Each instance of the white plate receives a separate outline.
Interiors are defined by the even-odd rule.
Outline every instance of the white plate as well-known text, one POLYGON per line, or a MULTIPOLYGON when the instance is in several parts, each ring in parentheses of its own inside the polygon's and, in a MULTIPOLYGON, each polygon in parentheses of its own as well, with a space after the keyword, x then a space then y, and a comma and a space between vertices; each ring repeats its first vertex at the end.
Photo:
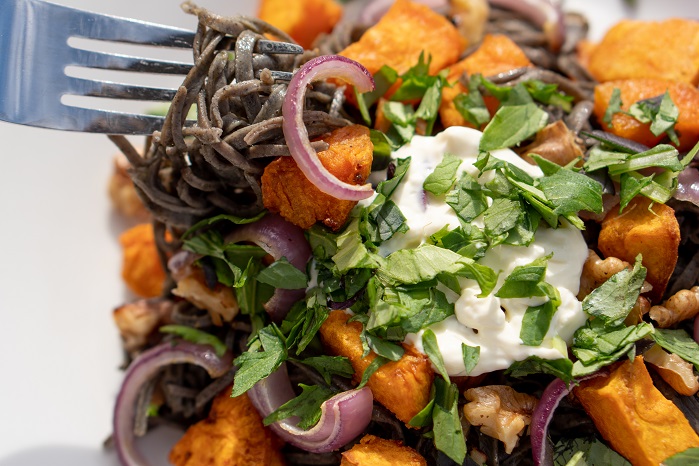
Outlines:
MULTIPOLYGON (((111 210, 106 191, 115 146, 104 136, 66 133, 0 123, 0 220, 0 244, 4 251, 0 260, 0 466, 67 465, 117 465, 114 455, 103 451, 100 444, 110 434, 112 405, 120 382, 121 355, 118 336, 111 319, 111 310, 128 297, 119 277, 120 259, 117 237, 123 225, 111 210)), ((639 1, 637 9, 630 11, 622 0, 566 0, 567 9, 589 12, 594 20, 591 35, 596 38, 619 17, 628 16, 650 19, 691 15, 692 0, 639 1)), ((181 12, 178 6, 181 0, 127 0, 96 2, 88 0, 63 0, 63 4, 189 28, 196 25, 194 18, 181 12)), ((237 11, 252 14, 256 8, 254 0, 201 0, 201 4, 223 14, 237 11)))

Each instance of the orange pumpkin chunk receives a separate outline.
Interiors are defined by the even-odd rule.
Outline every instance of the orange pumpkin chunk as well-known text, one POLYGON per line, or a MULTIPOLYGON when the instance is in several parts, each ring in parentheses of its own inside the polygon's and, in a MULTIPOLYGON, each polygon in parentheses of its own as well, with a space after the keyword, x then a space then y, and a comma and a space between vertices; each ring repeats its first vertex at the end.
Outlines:
POLYGON ((630 79, 606 82, 595 87, 594 112, 599 122, 604 126, 605 130, 620 136, 652 147, 658 144, 666 135, 655 136, 650 130, 650 123, 642 123, 633 117, 622 113, 617 113, 612 116, 611 126, 602 121, 613 93, 615 89, 619 89, 622 102, 622 110, 627 111, 635 103, 641 100, 661 96, 668 90, 672 100, 679 110, 679 114, 675 129, 680 142, 679 149, 684 151, 692 148, 699 138, 699 91, 692 85, 684 83, 642 78, 644 79, 630 79))
POLYGON ((261 0, 257 17, 277 27, 288 34, 302 46, 307 49, 311 47, 316 38, 323 33, 329 33, 342 16, 343 11, 341 6, 334 0, 261 0))
POLYGON ((427 462, 418 452, 411 448, 403 445, 400 441, 387 440, 371 435, 366 435, 359 442, 350 449, 342 453, 342 460, 340 466, 391 466, 395 465, 412 466, 426 466, 427 462))
POLYGON ((152 224, 139 224, 127 230, 120 235, 119 240, 123 250, 122 277, 126 285, 132 292, 141 297, 148 298, 155 297, 161 294, 166 275, 164 271, 157 251, 152 224))
POLYGON ((588 70, 599 82, 633 78, 651 78, 690 83, 695 85, 699 84, 699 22, 693 20, 676 18, 656 22, 627 20, 621 21, 610 29, 599 44, 590 52, 588 70))
POLYGON ((633 264, 638 254, 642 254, 642 263, 647 269, 646 280, 654 287, 647 295, 654 302, 660 301, 677 262, 680 237, 679 225, 672 208, 663 204, 654 204, 649 211, 650 199, 639 195, 631 201, 620 215, 618 209, 612 209, 603 221, 598 240, 598 248, 607 257, 615 257, 633 264))
POLYGON ((169 461, 176 466, 198 466, 202 465, 221 466, 246 466, 263 465, 277 466, 285 464, 280 450, 282 443, 263 423, 261 417, 247 395, 231 398, 231 387, 228 387, 215 397, 208 417, 190 427, 170 452, 169 461))
POLYGON ((409 0, 397 0, 380 20, 363 34, 360 40, 348 46, 339 54, 361 63, 372 74, 377 73, 382 66, 386 65, 396 70, 399 74, 403 74, 418 63, 422 51, 426 60, 431 57, 429 69, 430 74, 436 74, 442 69, 456 62, 465 46, 465 42, 455 27, 443 16, 435 12, 426 6, 409 0))
MULTIPOLYGON (((430 390, 434 375, 429 359, 411 346, 404 345, 405 352, 400 360, 388 362, 379 368, 369 379, 367 384, 371 389, 376 400, 395 414, 397 418, 406 423, 428 404, 430 397, 430 390)), ((320 329, 321 339, 325 348, 330 354, 344 356, 348 358, 355 372, 354 379, 356 383, 360 382, 363 373, 377 355, 372 351, 367 357, 362 358, 363 350, 360 336, 362 325, 358 322, 347 322, 350 315, 342 311, 332 311, 320 329)))
MULTIPOLYGON (((288 221, 305 229, 309 228, 318 221, 335 230, 343 226, 352 208, 356 205, 356 201, 339 200, 321 191, 307 179, 292 157, 280 157, 266 167, 262 176, 262 190, 264 206, 272 212, 277 212, 288 221)), ((335 130, 322 139, 330 145, 327 150, 318 153, 318 157, 325 168, 343 182, 360 185, 364 184, 370 173, 373 156, 373 146, 368 128, 360 125, 354 125, 335 130)))
POLYGON ((617 366, 608 377, 601 376, 581 382, 574 390, 575 395, 593 420, 599 431, 615 450, 636 466, 656 466, 671 455, 699 445, 699 438, 681 411, 655 388, 641 356, 637 356, 633 361, 626 361, 617 366))
MULTIPOLYGON (((531 63, 519 46, 506 36, 502 35, 486 35, 478 49, 472 54, 450 67, 448 77, 448 82, 453 83, 453 87, 444 87, 442 91, 442 101, 440 107, 440 117, 444 127, 455 126, 473 126, 462 117, 454 104, 455 96, 468 91, 459 81, 460 76, 465 73, 469 75, 480 74, 486 77, 518 68, 531 66, 531 63)), ((485 101, 491 114, 495 112, 499 103, 495 98, 485 96, 485 101)))

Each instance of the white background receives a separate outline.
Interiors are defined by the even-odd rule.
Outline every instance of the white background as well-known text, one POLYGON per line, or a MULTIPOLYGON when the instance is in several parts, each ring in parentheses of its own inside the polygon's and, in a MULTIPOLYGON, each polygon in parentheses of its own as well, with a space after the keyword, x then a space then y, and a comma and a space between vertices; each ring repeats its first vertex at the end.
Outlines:
MULTIPOLYGON (((111 209, 106 190, 115 148, 105 136, 65 133, 0 123, 0 260, 0 466, 67 465, 117 465, 114 455, 103 451, 100 444, 110 434, 112 405, 119 387, 121 355, 118 335, 111 318, 111 310, 129 297, 120 281, 120 253, 116 237, 125 225, 111 209)), ((623 0, 567 0, 567 8, 590 12, 593 21, 592 36, 597 38, 618 18, 631 15, 658 19, 674 15, 696 17, 692 0, 638 1, 639 9, 634 12, 625 7, 623 0)), ((61 0, 64 4, 112 14, 189 28, 195 28, 196 19, 181 12, 177 0, 121 0, 117 1, 61 0)), ((240 11, 251 15, 256 9, 256 0, 201 0, 201 4, 223 14, 240 11)), ((162 442, 161 438, 151 439, 147 449, 164 460, 151 444, 162 442)))

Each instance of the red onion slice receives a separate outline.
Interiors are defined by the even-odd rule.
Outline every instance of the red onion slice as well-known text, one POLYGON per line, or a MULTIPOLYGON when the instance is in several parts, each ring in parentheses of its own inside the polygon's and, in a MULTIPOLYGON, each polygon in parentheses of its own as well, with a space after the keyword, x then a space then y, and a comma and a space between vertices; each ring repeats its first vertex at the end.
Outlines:
POLYGON ((335 78, 345 81, 354 86, 360 92, 367 92, 374 88, 373 76, 360 64, 345 57, 333 55, 324 55, 313 59, 304 64, 294 75, 289 84, 282 108, 283 118, 283 132, 291 154, 299 167, 311 183, 323 192, 338 199, 357 201, 371 196, 374 192, 370 184, 359 186, 346 183, 334 176, 322 165, 310 143, 307 130, 303 121, 303 114, 306 88, 311 82, 324 79, 335 78))
POLYGON ((571 386, 580 381, 589 379, 600 376, 606 375, 606 372, 598 371, 599 372, 579 378, 569 384, 558 378, 552 381, 545 389, 532 415, 531 430, 531 438, 532 452, 535 465, 540 466, 546 463, 546 458, 552 454, 548 449, 547 434, 547 430, 555 410, 563 398, 569 394, 571 386))
POLYGON ((561 7, 560 1, 556 0, 489 0, 489 3, 494 6, 512 10, 517 12, 538 26, 542 28, 548 40, 550 48, 554 51, 558 51, 562 45, 565 39, 565 19, 561 7))
POLYGON ((693 333, 693 337, 696 342, 699 343, 699 315, 697 316, 696 316, 694 320, 693 333))
MULTIPOLYGON (((284 256, 295 268, 305 272, 307 263, 311 256, 311 248, 305 236, 303 229, 288 222, 276 214, 268 214, 258 221, 240 226, 225 238, 227 243, 234 243, 245 241, 255 243, 277 260, 284 256)), ((289 311, 293 304, 305 296, 305 289, 277 289, 269 300, 264 305, 266 311, 275 322, 280 323, 289 311)))
POLYGON ((674 194, 675 198, 682 201, 687 201, 699 206, 699 169, 688 165, 678 176, 678 186, 674 194))
MULTIPOLYGON (((298 419, 290 418, 272 423, 270 427, 280 438, 295 446, 310 452, 321 453, 334 451, 345 445, 364 432, 371 420, 373 408, 373 395, 369 387, 346 391, 334 396, 321 405, 322 414, 318 424, 309 430, 304 430, 296 426, 298 419)), ((263 418, 269 415, 283 404, 295 397, 285 364, 277 370, 248 390, 248 395, 263 418)))
POLYGON ((213 377, 218 377, 230 370, 232 362, 232 356, 229 351, 220 359, 211 346, 196 344, 184 341, 163 343, 146 351, 140 355, 129 365, 124 378, 115 404, 113 420, 113 441, 120 463, 126 466, 140 466, 148 464, 135 447, 133 429, 134 425, 135 407, 140 388, 159 371, 166 366, 173 364, 188 363, 197 365, 203 368, 213 377))

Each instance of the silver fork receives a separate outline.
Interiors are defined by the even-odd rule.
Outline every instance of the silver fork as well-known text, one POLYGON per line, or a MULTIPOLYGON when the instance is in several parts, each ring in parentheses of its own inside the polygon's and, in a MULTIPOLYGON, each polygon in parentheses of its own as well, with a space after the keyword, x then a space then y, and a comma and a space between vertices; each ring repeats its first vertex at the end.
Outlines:
MULTIPOLYGON (((114 134, 149 134, 162 127, 163 118, 154 116, 95 109, 63 104, 61 100, 64 95, 88 96, 149 101, 170 101, 176 91, 172 89, 140 86, 68 76, 65 71, 67 66, 112 70, 168 74, 186 74, 191 68, 191 64, 84 50, 71 46, 67 40, 74 37, 124 43, 185 49, 191 48, 194 36, 191 31, 141 21, 94 13, 37 0, 0 0, 0 120, 25 125, 62 130, 114 134)), ((294 44, 259 40, 255 50, 270 53, 299 53, 304 50, 294 44)))

